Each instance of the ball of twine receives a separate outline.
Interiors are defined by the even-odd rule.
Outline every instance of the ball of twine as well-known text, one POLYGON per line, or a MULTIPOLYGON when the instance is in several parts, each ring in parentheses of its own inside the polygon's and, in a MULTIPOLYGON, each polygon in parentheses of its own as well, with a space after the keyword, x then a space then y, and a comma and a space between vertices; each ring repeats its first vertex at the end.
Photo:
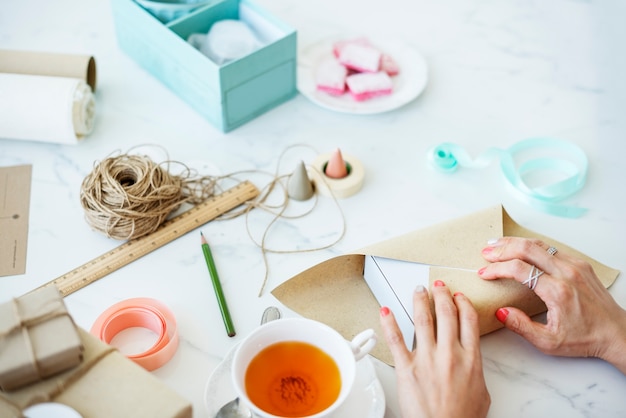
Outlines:
POLYGON ((184 202, 193 199, 187 191, 189 179, 182 176, 172 175, 161 165, 154 162, 147 156, 125 154, 108 158, 95 165, 94 169, 83 181, 80 194, 81 204, 85 211, 85 219, 93 229, 111 238, 122 240, 137 238, 153 232, 166 220, 167 216, 184 202))
MULTIPOLYGON (((261 296, 267 283, 269 270, 267 253, 276 253, 280 254, 306 252, 330 248, 344 237, 346 230, 346 221, 336 196, 331 191, 330 195, 336 205, 342 225, 336 238, 331 242, 315 247, 296 249, 284 249, 268 248, 266 242, 270 229, 280 219, 295 219, 309 215, 317 205, 317 195, 310 207, 298 214, 285 214, 290 200, 287 186, 282 180, 289 179, 289 175, 280 174, 280 164, 287 151, 297 147, 313 148, 305 144, 295 144, 286 148, 280 155, 275 174, 257 170, 244 170, 221 176, 198 176, 183 163, 172 161, 156 164, 146 156, 124 154, 106 159, 94 165, 94 169, 83 181, 80 194, 81 204, 85 211, 85 219, 93 229, 112 238, 123 240, 136 238, 152 233, 167 219, 168 215, 183 203, 198 204, 222 190, 218 182, 225 179, 238 181, 238 176, 244 174, 249 175, 253 173, 271 176, 271 180, 261 191, 258 197, 245 205, 242 210, 231 210, 215 219, 231 219, 244 215, 248 234, 254 244, 261 248, 265 272, 259 295, 261 296), (254 207, 270 214, 271 219, 262 235, 260 242, 252 236, 248 216, 254 207), (171 163, 180 164, 184 169, 180 175, 171 175, 164 167, 171 163), (266 203, 271 195, 277 192, 282 195, 283 201, 272 204, 266 203)), ((310 169, 317 170, 316 166, 310 169)))

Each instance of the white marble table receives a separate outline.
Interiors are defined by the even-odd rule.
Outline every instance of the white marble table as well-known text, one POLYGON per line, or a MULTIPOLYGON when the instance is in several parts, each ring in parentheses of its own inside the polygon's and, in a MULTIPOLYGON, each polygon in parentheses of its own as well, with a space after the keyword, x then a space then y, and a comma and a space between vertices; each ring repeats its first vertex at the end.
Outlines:
MULTIPOLYGON (((259 0, 261 4, 297 28, 300 48, 327 36, 356 33, 402 39, 425 55, 430 73, 427 89, 418 99, 399 109, 384 114, 361 116, 341 114, 319 107, 300 95, 229 134, 221 134, 117 47, 109 1, 25 0, 0 4, 0 47, 91 54, 96 57, 98 74, 97 125, 93 134, 77 146, 0 139, 0 166, 32 164, 33 172, 26 274, 0 278, 0 303, 30 290, 120 244, 93 232, 85 223, 78 197, 81 182, 96 162, 114 151, 148 143, 163 146, 172 158, 198 167, 216 167, 221 173, 252 169, 275 171, 279 153, 291 144, 308 144, 323 154, 338 147, 362 161, 367 176, 362 192, 339 202, 346 219, 346 235, 340 242, 325 251, 269 255, 268 290, 316 263, 369 244, 501 203, 520 224, 564 242, 621 271, 626 271, 626 195, 624 183, 626 75, 624 3, 618 0, 604 2, 565 0, 545 2, 509 1, 315 1, 259 0), (475 155, 492 146, 506 147, 524 138, 552 135, 581 145, 591 161, 587 185, 572 201, 591 210, 579 219, 558 218, 530 208, 509 195, 496 164, 485 169, 444 176, 427 167, 426 151, 443 140, 460 143, 475 155)), ((257 325, 262 311, 269 305, 280 305, 268 291, 256 297, 265 271, 260 253, 247 234, 243 218, 204 225, 201 230, 209 236, 239 334, 231 339, 225 335, 200 249, 197 230, 65 298, 77 324, 88 329, 100 313, 119 300, 138 296, 160 299, 175 312, 180 329, 181 345, 174 359, 153 374, 194 403, 194 417, 208 416, 203 403, 205 382, 229 349, 257 325)), ((594 359, 565 359, 546 356, 509 331, 501 330, 481 338, 486 379, 493 401, 489 417, 625 417, 626 378, 609 365, 594 359)), ((305 248, 321 246, 337 238, 340 225, 333 202, 323 198, 313 214, 298 222, 283 221, 270 236, 270 242, 277 248, 305 248)), ((387 395, 387 418, 398 417, 393 370, 379 364, 377 370, 387 395)), ((626 283, 621 276, 610 291, 622 306, 626 306, 626 283)), ((316 155, 303 147, 295 155, 310 162, 316 155)), ((258 235, 267 222, 257 217, 251 227, 258 235)), ((255 176, 254 180, 261 187, 266 179, 255 176)))

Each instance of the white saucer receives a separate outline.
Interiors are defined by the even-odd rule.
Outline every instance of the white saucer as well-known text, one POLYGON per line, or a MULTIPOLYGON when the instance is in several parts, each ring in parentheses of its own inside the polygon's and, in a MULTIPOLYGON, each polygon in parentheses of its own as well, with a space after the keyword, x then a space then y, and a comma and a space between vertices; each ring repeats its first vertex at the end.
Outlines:
POLYGON ((354 114, 373 114, 386 112, 403 106, 410 102, 420 95, 427 85, 428 71, 425 59, 415 49, 400 41, 370 39, 372 44, 391 56, 396 62, 399 68, 399 73, 392 78, 393 84, 393 91, 390 95, 378 97, 363 101, 356 101, 348 94, 334 96, 317 89, 315 78, 315 70, 321 60, 332 56, 332 45, 339 40, 355 38, 347 37, 327 39, 306 47, 299 51, 298 59, 297 85, 299 92, 313 102, 325 108, 339 112, 354 114))
POLYGON ((36 404, 25 409, 22 413, 27 418, 81 418, 82 416, 74 409, 64 404, 53 402, 45 402, 36 404))
MULTIPOLYGON (((381 384, 377 377, 374 366, 370 358, 366 356, 357 363, 357 367, 354 385, 352 391, 343 405, 332 414, 332 418, 350 417, 369 418, 384 418, 386 402, 384 392, 381 384)), ((204 399, 209 418, 214 417, 219 409, 227 402, 235 398, 235 392, 231 380, 230 372, 232 359, 237 346, 235 346, 228 353, 225 358, 210 375, 205 388, 204 399)))

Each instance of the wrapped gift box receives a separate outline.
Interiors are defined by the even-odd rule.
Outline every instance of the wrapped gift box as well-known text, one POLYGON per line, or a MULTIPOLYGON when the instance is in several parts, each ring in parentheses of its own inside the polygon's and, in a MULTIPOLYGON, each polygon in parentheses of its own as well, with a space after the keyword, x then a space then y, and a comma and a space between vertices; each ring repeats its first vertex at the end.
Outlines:
POLYGON ((76 366, 81 362, 83 347, 76 327, 66 308, 58 289, 54 286, 47 286, 0 305, 0 388, 4 390, 12 390, 76 366))
POLYGON ((77 329, 84 348, 84 358, 79 366, 9 393, 0 393, 0 417, 21 417, 23 409, 41 402, 58 402, 69 406, 86 418, 137 417, 164 418, 192 418, 191 403, 148 372, 120 353, 115 348, 104 343, 81 328, 77 329))
POLYGON ((132 0, 112 0, 112 5, 117 38, 121 48, 146 70, 162 82, 221 131, 227 132, 262 114, 296 95, 296 31, 250 0, 216 0, 172 21, 164 23, 132 0), (214 22, 226 19, 240 20, 248 24, 261 39, 263 46, 248 55, 223 65, 216 64, 187 42, 188 37, 195 33, 207 33, 214 22))

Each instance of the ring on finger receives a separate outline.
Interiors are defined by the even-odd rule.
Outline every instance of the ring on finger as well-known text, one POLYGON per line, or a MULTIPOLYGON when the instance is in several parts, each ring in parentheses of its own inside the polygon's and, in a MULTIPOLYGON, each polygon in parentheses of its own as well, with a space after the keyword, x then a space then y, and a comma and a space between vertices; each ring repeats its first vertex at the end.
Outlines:
POLYGON ((532 265, 529 274, 528 279, 523 282, 522 283, 522 284, 527 285, 532 290, 534 290, 537 284, 539 277, 545 272, 532 265))
POLYGON ((556 247, 552 246, 550 246, 547 251, 548 254, 552 256, 554 256, 558 251, 558 249, 556 247))

